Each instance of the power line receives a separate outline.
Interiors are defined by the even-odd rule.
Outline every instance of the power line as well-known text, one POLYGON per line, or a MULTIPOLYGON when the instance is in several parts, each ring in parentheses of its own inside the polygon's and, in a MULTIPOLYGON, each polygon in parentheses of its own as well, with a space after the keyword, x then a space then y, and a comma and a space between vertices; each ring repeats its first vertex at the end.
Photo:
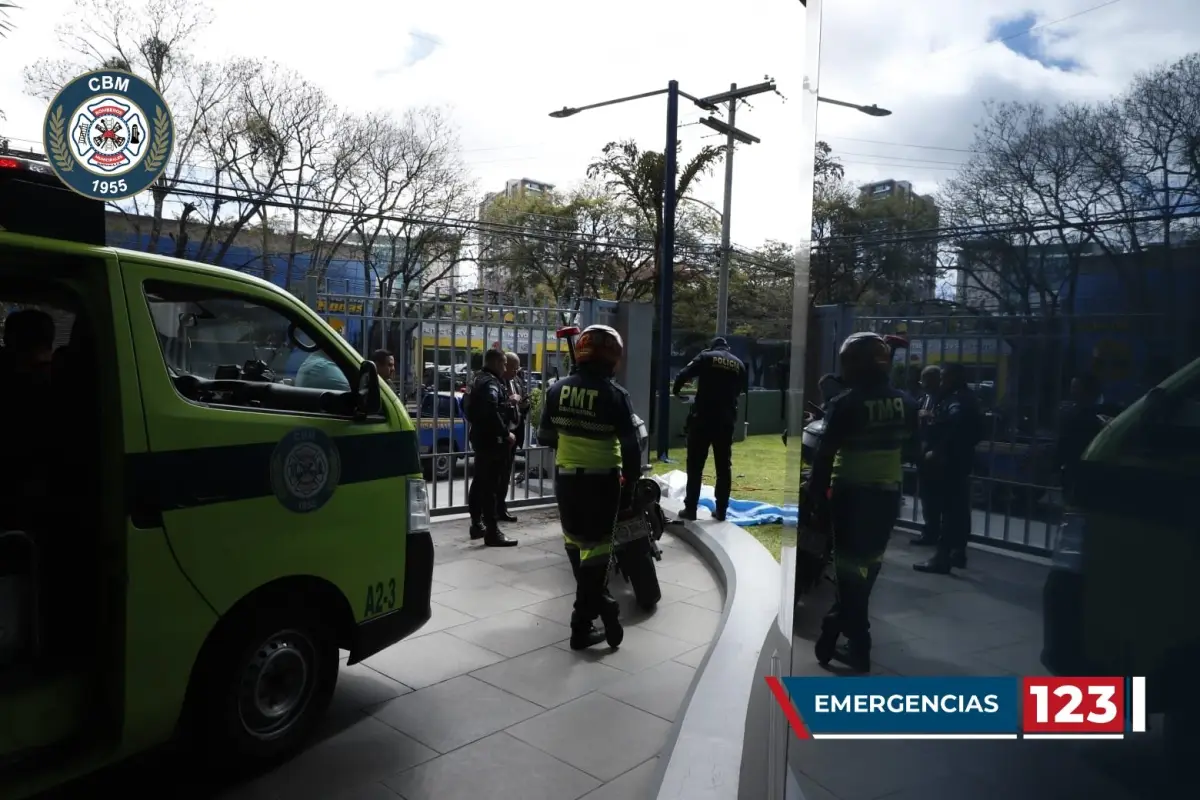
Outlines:
MULTIPOLYGON (((298 204, 293 198, 279 199, 278 195, 233 187, 220 187, 194 181, 180 180, 178 184, 201 187, 197 189, 175 187, 168 190, 171 194, 208 200, 220 203, 247 203, 296 211, 330 215, 345 215, 358 221, 357 227, 374 222, 396 222, 421 226, 491 234, 501 238, 505 236, 585 246, 608 246, 650 253, 657 252, 657 244, 641 239, 626 237, 605 237, 576 233, 568 236, 556 235, 551 232, 531 231, 524 228, 452 217, 432 218, 366 209, 328 201, 317 203, 302 201, 298 204), (238 192, 254 195, 249 198, 238 192)), ((715 252, 715 246, 685 244, 678 248, 686 254, 700 255, 715 252)))
POLYGON ((829 136, 821 138, 829 139, 898 147, 903 147, 917 149, 974 154, 980 152, 971 149, 915 144, 877 140, 838 136, 829 136))
POLYGON ((907 161, 960 166, 965 166, 967 162, 957 161, 951 161, 927 159, 904 157, 887 154, 883 155, 878 154, 843 152, 842 155, 856 157, 881 158, 899 161, 907 161))
POLYGON ((957 172, 961 167, 938 166, 908 163, 876 162, 871 162, 851 160, 847 160, 843 161, 839 160, 839 163, 861 166, 873 166, 882 167, 905 168, 912 170, 918 169, 957 172))
MULTIPOLYGON (((252 193, 259 193, 264 190, 254 187, 233 184, 222 186, 212 181, 197 181, 182 177, 166 179, 167 183, 172 184, 199 186, 206 188, 219 189, 223 188, 252 193)), ((194 172, 208 172, 214 176, 214 180, 223 174, 234 175, 230 170, 219 170, 213 165, 193 162, 177 161, 175 163, 194 172)), ((519 219, 529 218, 550 220, 560 222, 564 221, 564 217, 525 210, 506 210, 506 215, 519 219)), ((361 208, 344 204, 346 213, 364 213, 361 208)), ((536 160, 537 156, 522 159, 504 160, 497 162, 473 162, 476 163, 506 163, 514 161, 536 160)), ((16 141, 40 145, 40 143, 16 137, 0 137, 0 139, 7 138, 11 141, 16 141)), ((281 179, 279 189, 296 185, 281 179)), ((28 154, 45 159, 45 154, 29 150, 28 154)), ((239 202, 258 202, 252 198, 242 198, 239 202)), ((281 170, 281 173, 295 171, 291 168, 281 170)), ((229 201, 233 198, 225 197, 221 201, 229 201)), ((484 223, 494 225, 503 225, 500 223, 484 223)), ((636 239, 640 242, 646 240, 636 239)))
POLYGON ((1200 218, 1200 209, 1182 212, 1171 206, 1152 207, 1108 212, 1086 220, 1080 219, 1072 220, 1045 218, 1023 222, 997 223, 981 223, 914 230, 893 234, 893 238, 886 238, 889 234, 849 234, 825 237, 814 242, 814 248, 824 243, 859 241, 864 246, 875 246, 883 244, 929 244, 941 239, 962 238, 968 236, 995 236, 1047 232, 1065 229, 1082 230, 1117 225, 1128 225, 1162 223, 1165 214, 1172 221, 1200 218))

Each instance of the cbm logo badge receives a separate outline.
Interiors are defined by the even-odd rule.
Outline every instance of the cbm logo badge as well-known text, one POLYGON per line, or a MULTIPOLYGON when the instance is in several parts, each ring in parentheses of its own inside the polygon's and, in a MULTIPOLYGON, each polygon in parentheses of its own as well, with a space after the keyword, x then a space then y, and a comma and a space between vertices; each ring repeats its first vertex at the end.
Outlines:
POLYGON ((277 445, 272 456, 270 468, 272 485, 276 497, 283 506, 294 513, 310 513, 318 510, 326 504, 333 495, 341 477, 341 460, 334 441, 322 431, 315 428, 298 428, 289 432, 277 445))
POLYGON ((48 160, 58 177, 71 189, 88 197, 101 200, 117 200, 134 196, 146 190, 163 173, 174 147, 173 121, 164 99, 155 88, 134 74, 116 70, 104 70, 83 75, 73 80, 58 93, 50 104, 44 124, 43 141, 48 160))

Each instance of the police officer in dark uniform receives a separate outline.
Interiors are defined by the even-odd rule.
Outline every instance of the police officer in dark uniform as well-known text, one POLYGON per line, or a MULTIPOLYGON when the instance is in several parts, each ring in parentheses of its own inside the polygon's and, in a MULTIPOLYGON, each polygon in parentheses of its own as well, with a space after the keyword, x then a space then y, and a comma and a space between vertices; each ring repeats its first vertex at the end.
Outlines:
POLYGON ((942 522, 937 551, 933 559, 912 565, 919 572, 947 574, 954 568, 966 568, 966 550, 971 528, 971 475, 974 464, 976 446, 983 437, 983 417, 976 396, 967 385, 965 368, 959 362, 942 366, 942 389, 928 433, 928 446, 923 456, 925 465, 937 473, 941 489, 942 522))
POLYGON ((875 333, 863 332, 850 335, 840 348, 841 378, 847 389, 827 402, 826 426, 815 456, 805 494, 804 523, 831 526, 837 591, 836 601, 822 623, 822 631, 814 650, 822 666, 836 658, 857 671, 870 671, 869 597, 880 569, 890 534, 899 514, 902 476, 902 452, 916 431, 916 409, 909 395, 888 385, 892 354, 886 341, 875 333), (839 636, 846 637, 846 648, 837 648, 839 636))
POLYGON ((566 548, 578 586, 571 624, 570 646, 577 651, 606 640, 610 647, 618 647, 623 638, 618 605, 607 589, 615 526, 621 509, 629 506, 641 468, 641 454, 633 410, 627 391, 612 379, 623 352, 623 342, 618 332, 609 326, 591 325, 579 335, 574 352, 576 371, 547 389, 537 440, 555 449, 556 468, 555 491, 566 548), (598 617, 603 623, 602 631, 593 624, 598 617))
POLYGON ((500 380, 506 368, 504 351, 493 349, 484 354, 484 368, 476 374, 471 390, 468 411, 470 426, 469 436, 474 456, 474 475, 468 493, 468 501, 471 518, 470 538, 474 540, 482 538, 487 546, 496 547, 516 546, 517 542, 500 531, 497 524, 498 494, 502 473, 508 464, 508 456, 516 438, 509 429, 508 394, 500 380))
POLYGON ((924 529, 921 534, 913 539, 913 544, 923 546, 935 546, 940 542, 944 507, 942 500, 944 492, 941 473, 932 462, 927 461, 923 455, 932 448, 931 432, 937 412, 937 405, 941 395, 941 369, 935 365, 928 365, 920 373, 921 396, 918 401, 919 439, 919 452, 916 459, 924 529))
POLYGON ((512 483, 517 451, 524 447, 525 428, 531 406, 531 402, 523 382, 519 377, 520 367, 519 356, 513 352, 506 352, 506 369, 501 381, 505 391, 505 407, 508 419, 508 428, 515 438, 508 452, 506 463, 500 475, 497 498, 498 502, 497 516, 500 521, 514 523, 518 521, 516 516, 508 512, 507 497, 512 483))
POLYGON ((1068 501, 1073 497, 1079 465, 1088 446, 1106 425, 1106 418, 1100 404, 1101 392, 1098 380, 1091 374, 1085 373, 1071 379, 1069 400, 1061 406, 1058 424, 1059 437, 1055 445, 1054 464, 1061 477, 1060 484, 1068 501))
POLYGON ((687 425, 687 483, 684 506, 679 518, 694 520, 703 481, 703 473, 710 446, 713 453, 716 474, 714 519, 725 520, 732 480, 732 444, 737 416, 738 396, 748 391, 748 373, 743 363, 730 352, 728 343, 723 337, 717 337, 680 372, 674 383, 673 394, 679 396, 684 386, 695 378, 699 380, 696 397, 689 414, 687 425))

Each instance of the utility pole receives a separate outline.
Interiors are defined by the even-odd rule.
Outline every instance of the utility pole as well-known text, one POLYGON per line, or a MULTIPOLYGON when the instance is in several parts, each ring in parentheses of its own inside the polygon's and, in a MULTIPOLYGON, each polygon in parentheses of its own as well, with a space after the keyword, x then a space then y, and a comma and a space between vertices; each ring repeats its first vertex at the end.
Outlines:
MULTIPOLYGON (((736 123, 736 113, 738 98, 731 97, 728 104, 728 123, 730 130, 727 134, 721 237, 721 257, 719 273, 717 323, 716 334, 723 337, 727 334, 728 316, 728 304, 731 254, 731 210, 733 179, 733 162, 735 146, 734 127, 736 123)), ((732 83, 730 87, 731 93, 737 91, 737 83, 732 83)))
POLYGON ((724 203, 723 203, 716 335, 727 335, 729 287, 732 248, 731 243, 731 216, 734 150, 737 143, 754 144, 761 140, 735 127, 737 103, 743 98, 769 91, 776 91, 774 80, 768 79, 764 82, 739 90, 736 83, 731 85, 729 92, 704 98, 701 102, 714 105, 723 102, 728 102, 728 123, 710 116, 699 121, 704 125, 726 136, 724 203))

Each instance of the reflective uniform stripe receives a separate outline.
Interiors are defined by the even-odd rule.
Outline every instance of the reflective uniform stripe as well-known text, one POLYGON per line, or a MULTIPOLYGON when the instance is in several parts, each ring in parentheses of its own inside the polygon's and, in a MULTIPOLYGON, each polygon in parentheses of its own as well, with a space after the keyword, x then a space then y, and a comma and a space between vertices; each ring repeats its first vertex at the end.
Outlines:
POLYGON ((883 488, 893 488, 899 485, 903 478, 900 447, 895 446, 885 449, 858 449, 851 447, 841 447, 834 459, 831 482, 834 487, 840 485, 873 486, 883 488))
POLYGON ((579 549, 581 564, 602 560, 606 563, 613 550, 611 539, 609 541, 585 543, 575 539, 568 534, 564 532, 563 536, 567 546, 579 549))
POLYGON ((882 553, 876 558, 852 558, 843 556, 839 557, 835 552, 834 557, 834 566, 836 571, 843 572, 855 572, 863 578, 866 579, 869 575, 871 567, 882 562, 884 557, 882 553))
POLYGON ((595 438, 568 433, 560 428, 556 451, 556 466, 566 468, 611 469, 620 467, 622 462, 620 445, 615 436, 595 438))

